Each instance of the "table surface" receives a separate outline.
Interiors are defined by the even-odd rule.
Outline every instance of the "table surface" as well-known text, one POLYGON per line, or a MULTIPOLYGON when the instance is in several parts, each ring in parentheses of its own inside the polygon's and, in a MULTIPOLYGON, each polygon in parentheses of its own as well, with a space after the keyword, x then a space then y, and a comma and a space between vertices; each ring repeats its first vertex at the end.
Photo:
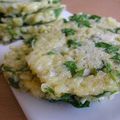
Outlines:
MULTIPOLYGON (((120 21, 120 17, 119 13, 120 9, 120 0, 62 0, 63 3, 67 5, 67 9, 71 12, 75 13, 76 12, 84 12, 91 13, 103 16, 110 16, 115 18, 120 21)), ((0 73, 0 120, 27 120, 25 116, 17 102, 10 89, 7 83, 4 79, 2 75, 0 73)))

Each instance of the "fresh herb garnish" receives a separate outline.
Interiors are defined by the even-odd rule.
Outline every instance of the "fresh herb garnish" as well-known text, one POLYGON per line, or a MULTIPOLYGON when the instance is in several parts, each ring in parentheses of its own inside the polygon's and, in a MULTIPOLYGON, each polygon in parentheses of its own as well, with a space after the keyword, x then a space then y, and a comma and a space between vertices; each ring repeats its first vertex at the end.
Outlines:
POLYGON ((75 77, 79 76, 79 77, 83 76, 84 72, 84 69, 78 69, 76 64, 75 61, 66 61, 64 64, 66 67, 71 73, 72 77, 77 76, 75 77))
POLYGON ((9 78, 8 79, 9 84, 13 87, 17 89, 21 88, 19 86, 19 79, 17 78, 18 77, 14 75, 11 79, 11 77, 9 78))
POLYGON ((84 74, 84 69, 79 69, 81 70, 77 70, 75 76, 82 77, 84 74))
POLYGON ((70 17, 70 21, 73 21, 77 23, 78 27, 82 27, 83 26, 87 27, 91 27, 88 16, 85 14, 79 14, 81 15, 74 14, 74 15, 70 17))
POLYGON ((116 62, 120 63, 120 54, 118 53, 117 53, 110 59, 112 59, 116 62))
POLYGON ((110 58, 112 59, 116 62, 120 63, 120 54, 118 52, 120 47, 118 46, 112 45, 107 43, 101 42, 97 42, 99 43, 95 43, 95 46, 100 48, 104 48, 105 52, 110 53, 114 54, 112 55, 114 56, 110 58))
POLYGON ((1 71, 4 72, 10 72, 14 73, 16 71, 14 69, 8 66, 4 65, 1 66, 1 71))
POLYGON ((103 64, 104 64, 102 69, 101 70, 106 73, 114 80, 116 80, 116 73, 114 69, 113 71, 111 64, 103 62, 103 64))
POLYGON ((17 70, 15 71, 18 72, 25 72, 30 71, 29 67, 26 65, 24 66, 23 66, 17 70))
POLYGON ((103 62, 102 72, 103 71, 105 72, 108 73, 112 72, 112 68, 111 64, 103 62))
POLYGON ((70 48, 74 48, 75 49, 80 46, 81 46, 80 42, 79 42, 75 40, 69 39, 67 42, 67 46, 70 48))
POLYGON ((92 15, 88 18, 94 20, 97 22, 100 21, 101 17, 96 15, 92 15))
POLYGON ((76 95, 72 95, 68 93, 66 93, 62 95, 61 98, 60 98, 57 100, 51 100, 51 102, 61 102, 59 101, 64 102, 71 104, 75 107, 78 108, 83 108, 91 106, 90 105, 90 101, 87 101, 87 100, 83 103, 81 102, 81 98, 77 97, 76 95))
POLYGON ((120 34, 120 27, 115 29, 115 33, 116 33, 120 34))
POLYGON ((115 93, 116 92, 107 91, 105 91, 97 95, 92 96, 98 98, 99 98, 104 96, 108 94, 111 95, 115 93))
POLYGON ((118 51, 120 49, 118 48, 120 47, 116 46, 103 42, 97 42, 99 43, 95 43, 95 46, 100 48, 104 48, 105 50, 105 52, 110 53, 114 53, 118 51))
POLYGON ((64 8, 59 8, 54 10, 54 15, 55 13, 56 18, 59 17, 59 16, 61 13, 63 9, 64 8))
POLYGON ((105 29, 108 31, 114 33, 120 34, 120 27, 113 29, 105 29))
POLYGON ((74 35, 76 32, 74 29, 70 28, 65 28, 63 29, 62 30, 62 31, 65 35, 66 36, 74 35))
POLYGON ((64 23, 68 23, 68 20, 67 19, 63 19, 64 23))
POLYGON ((12 39, 16 39, 17 34, 18 35, 16 31, 10 26, 8 26, 7 29, 8 33, 10 34, 12 39))
POLYGON ((73 76, 76 74, 77 66, 75 62, 76 61, 66 61, 64 64, 71 73, 72 77, 73 76))
POLYGON ((66 102, 72 104, 73 106, 78 108, 89 107, 90 103, 89 101, 86 101, 83 103, 82 104, 79 98, 77 98, 77 96, 66 93, 66 94, 63 95, 60 99, 60 101, 66 102))
POLYGON ((28 39, 23 40, 25 41, 23 42, 27 45, 32 47, 33 49, 34 47, 34 46, 37 40, 36 37, 32 37, 28 39))
POLYGON ((115 72, 114 70, 114 74, 116 75, 116 77, 120 78, 120 71, 116 70, 115 72))
POLYGON ((53 89, 49 87, 48 87, 46 88, 45 89, 45 93, 49 94, 53 94, 54 95, 55 94, 53 89))
MULTIPOLYGON (((60 3, 62 1, 60 0, 52 0, 52 2, 52 3, 57 4, 55 3, 60 3)), ((50 1, 51 1, 51 0, 50 0, 50 1)))
POLYGON ((46 55, 53 55, 57 53, 54 51, 50 51, 46 53, 48 54, 46 55))
POLYGON ((113 29, 105 29, 110 32, 115 33, 115 30, 113 29))
POLYGON ((4 65, 1 66, 1 71, 4 72, 10 72, 14 74, 17 72, 24 72, 29 71, 29 69, 27 65, 20 67, 22 68, 16 69, 15 69, 11 67, 4 65))

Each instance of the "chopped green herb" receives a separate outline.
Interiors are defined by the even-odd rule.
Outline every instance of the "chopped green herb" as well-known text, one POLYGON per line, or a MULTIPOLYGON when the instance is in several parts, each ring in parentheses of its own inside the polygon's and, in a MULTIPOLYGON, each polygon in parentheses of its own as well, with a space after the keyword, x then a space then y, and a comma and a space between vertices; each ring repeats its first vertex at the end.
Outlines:
POLYGON ((48 94, 53 94, 54 95, 55 94, 53 89, 49 87, 47 87, 46 89, 45 87, 45 92, 48 94))
POLYGON ((57 8, 59 9, 55 9, 54 12, 56 17, 59 17, 61 13, 63 10, 63 8, 57 8))
POLYGON ((84 73, 84 69, 79 69, 81 70, 77 70, 75 76, 77 76, 82 77, 84 73))
POLYGON ((107 63, 104 62, 104 65, 102 69, 104 72, 108 73, 112 71, 112 67, 111 64, 107 63))
POLYGON ((27 65, 26 66, 22 66, 22 67, 18 69, 14 69, 11 67, 4 65, 2 65, 1 68, 2 72, 10 72, 14 74, 17 72, 22 72, 29 71, 29 69, 27 65))
POLYGON ((75 49, 80 46, 81 46, 80 42, 78 42, 75 40, 69 39, 67 42, 67 46, 70 48, 74 48, 75 49))
POLYGON ((82 77, 84 73, 84 69, 78 69, 76 64, 75 61, 66 61, 64 64, 71 73, 72 77, 75 77, 73 76, 78 77, 76 76, 81 77, 82 77))
POLYGON ((115 33, 119 33, 120 35, 120 28, 116 28, 115 31, 115 33))
POLYGON ((25 42, 24 43, 27 45, 32 47, 33 49, 34 47, 34 46, 37 40, 36 37, 32 37, 23 41, 25 42))
POLYGON ((57 4, 55 3, 60 3, 62 1, 60 0, 52 0, 52 3, 57 4))
POLYGON ((94 95, 94 97, 99 98, 105 95, 106 93, 107 92, 109 91, 105 91, 104 92, 97 95, 94 95))
POLYGON ((119 49, 119 47, 117 46, 112 46, 108 48, 107 47, 105 51, 108 53, 116 53, 119 49))
POLYGON ((76 32, 74 29, 70 28, 65 28, 63 29, 62 30, 62 31, 65 35, 66 36, 74 35, 76 32))
POLYGON ((118 48, 120 47, 116 46, 103 42, 99 42, 94 45, 97 47, 104 48, 107 53, 114 53, 118 51, 120 49, 118 48))
POLYGON ((63 19, 64 23, 68 23, 68 20, 67 19, 63 19))
POLYGON ((1 68, 2 71, 5 72, 10 72, 14 73, 16 71, 14 69, 8 66, 4 65, 2 65, 1 68))
POLYGON ((23 66, 17 70, 15 71, 18 72, 23 72, 30 71, 30 70, 26 64, 25 66, 23 66))
POLYGON ((71 73, 72 77, 73 76, 76 74, 77 66, 75 62, 76 61, 66 61, 64 64, 71 73))
POLYGON ((119 78, 120 78, 120 71, 116 70, 115 72, 114 70, 114 74, 119 78))
POLYGON ((102 69, 101 70, 106 73, 114 80, 116 80, 116 73, 115 72, 112 68, 111 64, 107 63, 104 62, 104 65, 102 69))
POLYGON ((95 44, 97 48, 98 47, 105 48, 111 47, 111 45, 107 43, 103 42, 99 42, 95 44))
POLYGON ((78 108, 89 107, 90 103, 89 101, 85 101, 83 104, 80 100, 81 99, 77 97, 77 96, 66 93, 67 94, 65 94, 58 100, 61 101, 66 102, 72 104, 73 106, 78 108))
POLYGON ((56 54, 55 51, 50 51, 46 54, 48 55, 52 55, 56 54))
POLYGON ((115 33, 115 29, 105 29, 110 32, 115 33))
POLYGON ((14 77, 8 79, 9 84, 13 87, 17 89, 21 88, 19 86, 19 80, 16 76, 12 76, 14 77))
POLYGON ((12 39, 16 39, 17 34, 18 35, 16 31, 15 30, 14 31, 12 27, 8 26, 7 28, 8 32, 11 36, 12 39))
POLYGON ((120 54, 118 53, 117 53, 110 59, 112 59, 116 62, 120 63, 120 54))
POLYGON ((91 19, 92 19, 96 21, 96 22, 100 21, 101 17, 96 15, 92 15, 88 18, 91 19))
POLYGON ((114 80, 116 80, 120 78, 120 71, 116 70, 111 70, 111 72, 108 72, 108 75, 114 80))
POLYGON ((104 91, 104 92, 97 95, 92 96, 98 98, 105 96, 107 94, 112 95, 114 93, 109 91, 104 91))
POLYGON ((82 14, 78 15, 74 14, 74 15, 70 17, 70 21, 73 21, 77 23, 78 27, 82 27, 83 26, 87 27, 91 27, 88 16, 86 14, 82 14))
POLYGON ((118 27, 119 28, 111 29, 107 29, 107 31, 114 33, 120 34, 120 28, 118 27))

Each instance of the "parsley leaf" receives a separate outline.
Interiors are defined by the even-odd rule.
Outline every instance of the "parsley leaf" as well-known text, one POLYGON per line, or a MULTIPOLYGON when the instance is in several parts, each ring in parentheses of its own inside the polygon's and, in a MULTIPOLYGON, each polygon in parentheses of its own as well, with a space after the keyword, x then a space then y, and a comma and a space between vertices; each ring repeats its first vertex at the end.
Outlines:
POLYGON ((48 87, 46 88, 45 89, 45 93, 49 94, 53 94, 54 95, 55 94, 53 89, 49 87, 48 87))
POLYGON ((68 23, 68 20, 67 19, 63 19, 63 21, 64 23, 68 23))
POLYGON ((63 9, 64 8, 59 8, 54 10, 54 15, 55 13, 56 18, 59 17, 59 16, 61 13, 63 9))
POLYGON ((92 15, 88 18, 91 19, 92 19, 96 21, 96 22, 100 21, 101 17, 96 15, 92 15))
POLYGON ((115 90, 114 92, 110 91, 103 91, 103 92, 97 95, 92 96, 98 98, 105 96, 106 95, 108 95, 109 96, 115 93, 115 90))
POLYGON ((14 73, 16 71, 14 69, 8 66, 4 65, 1 66, 1 71, 4 72, 10 72, 14 73))
POLYGON ((111 47, 111 45, 107 43, 103 42, 99 42, 94 45, 97 47, 106 48, 111 47))
POLYGON ((75 40, 69 39, 67 42, 67 46, 70 48, 74 48, 75 49, 80 46, 81 46, 80 42, 78 42, 75 40))
POLYGON ((95 43, 95 46, 100 48, 104 48, 107 53, 114 53, 118 51, 120 49, 118 48, 120 47, 116 46, 103 42, 97 42, 99 43, 95 43))
POLYGON ((71 73, 72 77, 73 76, 76 74, 77 66, 75 62, 73 61, 66 61, 64 64, 71 73))
POLYGON ((111 64, 103 62, 104 65, 102 69, 101 70, 106 73, 114 80, 116 80, 116 76, 117 78, 116 73, 112 68, 111 64))
POLYGON ((120 27, 118 27, 114 29, 107 29, 107 31, 114 33, 120 34, 120 27))
POLYGON ((20 67, 22 68, 16 69, 15 69, 11 67, 4 65, 1 66, 1 71, 4 72, 10 72, 14 74, 17 72, 24 72, 29 71, 29 69, 27 65, 20 67))
POLYGON ((84 103, 81 103, 80 98, 77 97, 77 96, 69 94, 70 93, 66 93, 58 100, 72 104, 73 106, 78 108, 89 107, 90 103, 89 101, 85 101, 84 103))
POLYGON ((81 69, 76 71, 76 75, 74 76, 77 76, 82 77, 84 73, 84 69, 81 69))
POLYGON ((51 51, 47 52, 47 55, 52 55, 56 54, 55 51, 51 51))
MULTIPOLYGON (((60 0, 52 0, 52 2, 52 3, 57 4, 55 3, 60 3, 62 1, 60 0)), ((50 0, 50 1, 51 1, 51 0, 50 0)))
POLYGON ((115 34, 116 33, 120 34, 120 28, 116 28, 115 30, 115 34))
POLYGON ((70 17, 70 21, 73 21, 77 23, 78 27, 82 27, 83 26, 87 27, 91 27, 88 17, 86 14, 79 14, 81 15, 74 14, 74 15, 70 17))
POLYGON ((65 28, 63 29, 62 30, 62 31, 65 35, 66 36, 74 35, 76 32, 74 29, 70 28, 65 28))
POLYGON ((118 53, 117 53, 110 59, 112 59, 116 62, 120 63, 120 54, 118 53))
POLYGON ((54 100, 52 99, 48 101, 53 102, 63 102, 68 103, 72 105, 77 108, 83 108, 91 106, 90 105, 90 101, 86 100, 83 104, 81 101, 81 98, 75 95, 72 95, 68 93, 64 93, 58 100, 54 100))
POLYGON ((28 39, 26 39, 25 38, 24 43, 29 46, 33 48, 34 48, 34 46, 37 40, 36 37, 32 37, 28 39))
POLYGON ((75 61, 66 61, 64 64, 71 73, 72 77, 75 77, 73 76, 78 77, 76 76, 82 77, 84 73, 84 69, 78 69, 76 64, 75 61))
POLYGON ((10 34, 12 39, 18 39, 16 38, 18 34, 11 26, 8 26, 7 29, 8 33, 10 34))
POLYGON ((112 71, 112 67, 111 64, 103 62, 104 65, 102 69, 104 72, 108 73, 112 71))

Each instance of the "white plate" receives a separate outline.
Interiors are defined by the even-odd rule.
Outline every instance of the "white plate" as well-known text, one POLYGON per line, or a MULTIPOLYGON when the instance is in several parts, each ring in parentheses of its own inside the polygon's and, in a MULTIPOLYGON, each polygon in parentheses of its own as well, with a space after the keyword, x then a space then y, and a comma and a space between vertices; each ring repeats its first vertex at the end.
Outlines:
MULTIPOLYGON (((92 104, 89 108, 85 108, 81 109, 75 108, 73 106, 63 103, 51 103, 45 100, 39 100, 31 96, 26 93, 21 93, 14 89, 12 89, 13 92, 23 110, 25 114, 28 119, 29 120, 120 120, 120 95, 116 95, 114 99, 110 100, 106 100, 102 102, 98 103, 96 103, 92 104)), ((0 59, 1 63, 3 59, 3 55, 9 50, 8 46, 0 46, 0 59)), ((69 12, 65 11, 63 12, 63 16, 67 18, 70 14, 69 12)), ((17 42, 17 43, 12 44, 12 46, 21 44, 21 42, 17 42)))

